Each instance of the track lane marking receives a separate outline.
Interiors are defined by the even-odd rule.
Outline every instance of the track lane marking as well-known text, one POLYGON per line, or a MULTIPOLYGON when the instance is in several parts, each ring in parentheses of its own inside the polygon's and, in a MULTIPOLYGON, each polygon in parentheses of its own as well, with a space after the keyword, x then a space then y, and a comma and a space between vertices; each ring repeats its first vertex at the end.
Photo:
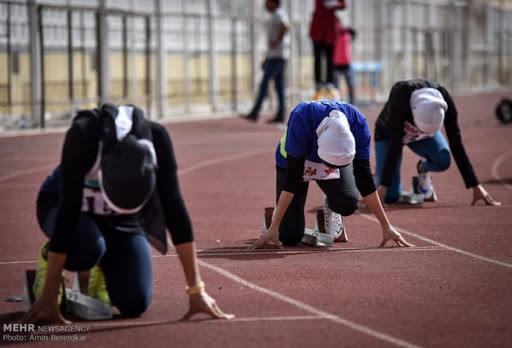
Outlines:
POLYGON ((208 160, 200 161, 200 163, 190 166, 182 170, 178 170, 177 173, 178 176, 181 176, 202 168, 209 166, 218 164, 224 162, 232 161, 237 160, 242 158, 260 154, 268 152, 267 150, 251 150, 253 151, 248 151, 231 155, 220 157, 213 158, 208 160))
MULTIPOLYGON (((445 249, 473 258, 483 261, 502 266, 509 268, 512 268, 512 264, 490 258, 478 255, 470 252, 455 248, 440 242, 435 241, 431 239, 427 238, 401 228, 393 227, 401 233, 417 238, 421 240, 445 249)), ((377 219, 373 217, 368 215, 369 214, 358 213, 359 216, 378 223, 377 219)))
POLYGON ((494 178, 507 188, 511 190, 512 190, 512 186, 502 179, 498 173, 498 169, 501 164, 504 160, 507 157, 512 155, 512 152, 509 152, 502 155, 497 159, 494 161, 491 167, 491 172, 494 178))
POLYGON ((222 268, 215 266, 200 259, 198 259, 198 264, 224 276, 229 279, 251 289, 269 296, 273 298, 289 304, 315 315, 319 318, 329 320, 376 339, 387 342, 400 347, 420 347, 409 342, 359 324, 341 317, 321 310, 302 302, 261 286, 257 285, 242 278, 222 268))
POLYGON ((54 164, 52 165, 47 165, 39 167, 31 168, 33 169, 21 170, 17 171, 1 176, 0 177, 0 182, 6 181, 6 180, 20 176, 34 173, 45 170, 50 170, 55 168, 57 166, 54 164))
MULTIPOLYGON (((408 252, 433 251, 450 251, 445 248, 428 246, 426 247, 404 248, 388 248, 360 249, 353 249, 317 250, 292 250, 284 251, 280 250, 254 251, 251 250, 243 251, 215 250, 201 249, 196 250, 198 258, 212 256, 221 256, 244 255, 287 254, 285 255, 296 254, 298 255, 303 254, 345 252, 408 252)), ((37 264, 38 260, 23 260, 21 261, 0 261, 0 266, 6 265, 27 264, 37 264)), ((177 257, 177 254, 170 254, 162 255, 157 254, 150 256, 154 259, 177 257)))
POLYGON ((274 317, 238 317, 228 320, 201 319, 187 321, 171 320, 150 320, 146 321, 142 320, 124 320, 121 322, 101 322, 91 323, 92 333, 95 328, 121 328, 125 327, 130 328, 140 326, 150 326, 172 324, 176 324, 194 322, 200 322, 204 324, 224 324, 238 322, 251 322, 274 321, 290 321, 313 320, 322 320, 317 316, 278 316, 274 317))

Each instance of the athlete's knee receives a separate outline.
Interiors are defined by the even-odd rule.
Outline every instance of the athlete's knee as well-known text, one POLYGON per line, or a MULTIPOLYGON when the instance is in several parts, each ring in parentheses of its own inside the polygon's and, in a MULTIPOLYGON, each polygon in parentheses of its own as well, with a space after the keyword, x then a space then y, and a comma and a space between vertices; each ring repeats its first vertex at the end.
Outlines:
POLYGON ((65 267, 67 270, 79 272, 91 269, 95 265, 99 263, 106 251, 106 244, 104 238, 102 237, 95 239, 89 239, 85 238, 71 246, 66 263, 65 267))
POLYGON ((279 233, 279 239, 283 245, 288 246, 294 246, 301 242, 304 234, 304 228, 299 225, 301 224, 295 224, 291 227, 288 223, 287 226, 281 226, 279 233))
POLYGON ((147 291, 139 291, 136 293, 131 293, 130 295, 116 301, 115 305, 119 310, 122 316, 129 317, 136 317, 142 315, 147 309, 151 301, 151 293, 147 291))
POLYGON ((359 195, 355 192, 343 192, 342 194, 338 194, 333 197, 328 197, 328 204, 330 209, 335 212, 344 216, 348 216, 353 214, 358 209, 359 195))
POLYGON ((450 166, 451 164, 451 155, 449 151, 447 150, 443 150, 438 153, 438 154, 433 161, 433 171, 438 172, 446 171, 450 166))
POLYGON ((284 235, 280 235, 279 239, 283 245, 288 246, 294 246, 300 243, 304 235, 304 234, 303 230, 302 232, 297 231, 297 233, 284 235))

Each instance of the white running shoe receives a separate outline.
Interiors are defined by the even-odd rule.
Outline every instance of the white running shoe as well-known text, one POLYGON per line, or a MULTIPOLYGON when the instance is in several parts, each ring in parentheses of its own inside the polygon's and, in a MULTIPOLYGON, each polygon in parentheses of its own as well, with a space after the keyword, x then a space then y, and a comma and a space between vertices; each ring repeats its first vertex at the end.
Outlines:
POLYGON ((324 195, 323 202, 324 224, 325 229, 325 233, 333 236, 335 242, 348 242, 348 238, 346 233, 346 229, 344 225, 343 217, 339 214, 332 211, 329 207, 327 203, 327 197, 328 196, 324 195))
POLYGON ((423 194, 424 198, 424 201, 431 201, 435 202, 437 201, 437 197, 434 189, 431 177, 429 172, 425 172, 427 173, 418 173, 418 189, 419 193, 423 194))

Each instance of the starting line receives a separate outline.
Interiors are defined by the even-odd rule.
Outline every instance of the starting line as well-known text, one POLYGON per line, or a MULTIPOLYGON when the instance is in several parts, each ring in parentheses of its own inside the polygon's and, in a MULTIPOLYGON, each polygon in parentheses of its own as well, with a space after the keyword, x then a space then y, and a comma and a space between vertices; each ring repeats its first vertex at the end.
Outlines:
MULTIPOLYGON (((426 242, 444 249, 448 251, 452 251, 472 258, 491 263, 497 265, 503 266, 508 268, 512 268, 512 264, 490 258, 481 256, 467 251, 455 248, 450 246, 425 237, 421 236, 417 234, 394 226, 397 231, 404 234, 414 237, 426 242)), ((374 222, 378 222, 378 220, 372 216, 365 214, 359 213, 358 215, 374 222)))
MULTIPOLYGON (((201 249, 196 250, 198 258, 210 256, 250 255, 273 254, 273 255, 280 254, 301 254, 324 253, 335 253, 342 252, 355 253, 378 252, 403 252, 450 251, 447 248, 435 246, 427 246, 419 247, 418 246, 411 248, 388 247, 384 248, 372 248, 366 249, 348 248, 317 250, 310 249, 296 250, 284 250, 270 249, 253 251, 255 250, 246 250, 234 251, 227 249, 219 249, 215 250, 201 249)), ((0 266, 5 265, 28 264, 37 264, 38 260, 27 260, 23 261, 4 261, 0 262, 0 266)), ((175 257, 179 255, 172 253, 164 255, 152 255, 152 259, 175 257)))

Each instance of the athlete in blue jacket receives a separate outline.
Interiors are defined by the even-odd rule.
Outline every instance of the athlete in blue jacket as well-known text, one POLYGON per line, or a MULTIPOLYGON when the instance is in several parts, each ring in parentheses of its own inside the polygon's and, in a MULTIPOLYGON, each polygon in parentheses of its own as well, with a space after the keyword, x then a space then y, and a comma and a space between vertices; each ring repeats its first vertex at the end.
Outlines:
POLYGON ((326 227, 327 232, 340 241, 346 241, 346 233, 342 217, 353 214, 358 208, 359 192, 381 224, 383 231, 383 239, 380 247, 384 246, 388 240, 393 240, 400 246, 411 246, 390 224, 380 202, 370 168, 370 141, 371 137, 365 117, 350 104, 328 101, 301 102, 292 112, 283 137, 277 147, 276 154, 276 187, 277 203, 270 228, 249 249, 257 249, 270 240, 281 248, 285 245, 297 245, 304 237, 305 219, 304 210, 309 181, 315 181, 325 194, 323 201, 326 227))

